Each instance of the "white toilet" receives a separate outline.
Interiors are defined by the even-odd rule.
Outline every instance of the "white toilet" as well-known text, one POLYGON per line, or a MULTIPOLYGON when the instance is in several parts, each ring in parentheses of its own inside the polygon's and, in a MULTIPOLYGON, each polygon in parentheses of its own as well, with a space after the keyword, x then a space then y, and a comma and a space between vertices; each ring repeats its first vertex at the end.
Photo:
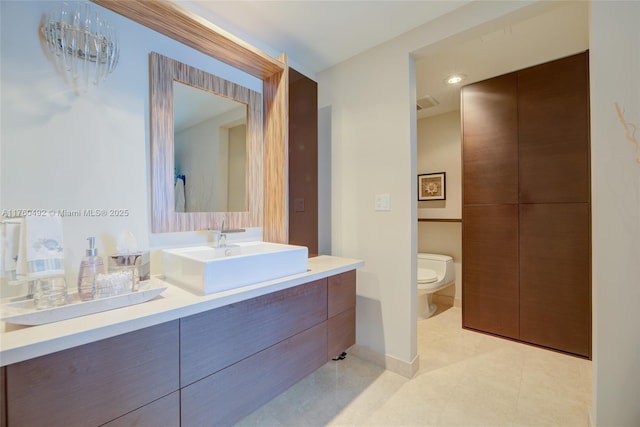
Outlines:
POLYGON ((452 257, 446 255, 423 253, 418 253, 417 260, 417 311, 419 319, 425 319, 430 317, 437 310, 437 306, 432 303, 432 294, 449 286, 455 283, 455 274, 454 265, 452 257))

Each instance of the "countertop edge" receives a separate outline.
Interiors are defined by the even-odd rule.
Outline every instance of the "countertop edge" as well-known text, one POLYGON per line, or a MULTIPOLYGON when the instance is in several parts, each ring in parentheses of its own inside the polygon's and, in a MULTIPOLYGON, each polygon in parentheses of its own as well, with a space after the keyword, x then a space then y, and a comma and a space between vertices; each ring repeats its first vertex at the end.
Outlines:
POLYGON ((161 295, 148 302, 39 326, 10 326, 1 321, 3 328, 0 334, 0 366, 4 366, 38 357, 171 321, 227 305, 296 286, 355 269, 364 265, 362 260, 328 256, 321 256, 309 259, 307 272, 264 282, 206 296, 199 296, 167 282, 168 289, 161 295))

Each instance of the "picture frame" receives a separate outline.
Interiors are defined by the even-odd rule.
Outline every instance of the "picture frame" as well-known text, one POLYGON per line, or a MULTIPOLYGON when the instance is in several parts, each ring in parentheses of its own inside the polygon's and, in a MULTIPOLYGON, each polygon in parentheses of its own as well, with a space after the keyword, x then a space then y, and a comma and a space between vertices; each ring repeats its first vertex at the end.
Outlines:
POLYGON ((446 172, 441 172, 437 173, 418 174, 418 201, 423 201, 446 200, 446 172))

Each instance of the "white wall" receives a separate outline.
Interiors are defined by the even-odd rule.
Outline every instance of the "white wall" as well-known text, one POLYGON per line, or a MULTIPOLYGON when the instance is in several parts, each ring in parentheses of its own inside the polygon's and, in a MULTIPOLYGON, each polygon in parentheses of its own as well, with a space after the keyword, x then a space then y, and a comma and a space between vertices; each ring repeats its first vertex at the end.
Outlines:
POLYGON ((594 349, 594 422, 595 426, 640 426, 640 336, 638 330, 640 316, 640 147, 628 140, 615 108, 615 102, 624 110, 624 120, 636 129, 627 128, 636 141, 640 140, 640 33, 640 2, 597 2, 592 2, 590 42, 591 113, 593 249, 594 349))
POLYGON ((418 140, 417 159, 417 174, 446 172, 446 201, 424 201, 418 202, 418 218, 439 218, 460 219, 462 215, 461 193, 462 189, 461 166, 461 136, 460 111, 455 111, 421 119, 417 123, 417 136, 418 140))
POLYGON ((471 4, 318 74, 319 92, 319 108, 331 108, 332 214, 332 251, 336 255, 360 258, 367 264, 358 271, 357 345, 405 363, 412 363, 416 357, 415 286, 415 254, 417 249, 416 142, 415 82, 411 52, 527 5, 527 2, 489 2, 471 4), (391 212, 374 212, 374 195, 388 193, 391 197, 391 212))
POLYGON ((0 37, 1 69, 0 83, 1 99, 0 149, 2 153, 0 173, 0 209, 127 209, 129 214, 123 217, 67 217, 63 219, 65 246, 65 267, 69 284, 75 284, 78 266, 86 246, 86 236, 96 236, 99 253, 105 255, 115 252, 115 239, 124 230, 133 231, 142 250, 165 244, 170 245, 206 242, 209 237, 204 233, 150 234, 149 184, 149 52, 154 51, 218 75, 262 93, 261 81, 97 6, 118 29, 121 48, 119 64, 107 81, 78 96, 65 84, 45 55, 39 39, 38 27, 44 15, 53 7, 55 2, 2 1, 0 37))

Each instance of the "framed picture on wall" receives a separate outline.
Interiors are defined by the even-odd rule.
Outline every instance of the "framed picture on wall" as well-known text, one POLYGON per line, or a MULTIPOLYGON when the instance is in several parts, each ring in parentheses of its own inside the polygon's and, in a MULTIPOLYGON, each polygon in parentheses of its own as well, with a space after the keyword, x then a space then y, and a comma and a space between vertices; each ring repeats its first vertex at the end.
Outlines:
POLYGON ((436 173, 422 174, 418 175, 418 201, 446 200, 445 172, 436 173))

